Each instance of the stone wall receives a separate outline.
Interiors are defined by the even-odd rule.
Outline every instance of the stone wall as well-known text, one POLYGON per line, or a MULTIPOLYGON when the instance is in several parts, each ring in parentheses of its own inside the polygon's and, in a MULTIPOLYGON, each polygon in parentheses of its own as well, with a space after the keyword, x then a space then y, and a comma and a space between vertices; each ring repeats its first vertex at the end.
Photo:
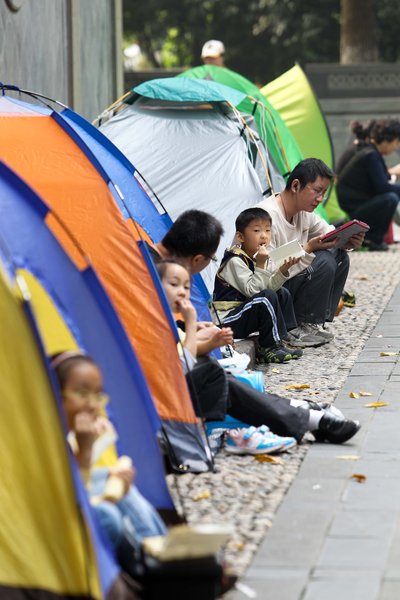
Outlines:
POLYGON ((122 0, 0 0, 0 81, 43 94, 69 105, 90 120, 94 119, 103 109, 121 95, 123 86, 122 59, 122 0))
MULTIPOLYGON (((318 98, 328 124, 332 139, 336 158, 339 156, 352 137, 350 130, 350 121, 355 120, 365 121, 369 119, 391 117, 400 119, 400 64, 394 63, 378 64, 374 63, 368 65, 306 64, 305 71, 318 98)), ((399 162, 400 156, 395 154, 386 159, 389 165, 399 162)))

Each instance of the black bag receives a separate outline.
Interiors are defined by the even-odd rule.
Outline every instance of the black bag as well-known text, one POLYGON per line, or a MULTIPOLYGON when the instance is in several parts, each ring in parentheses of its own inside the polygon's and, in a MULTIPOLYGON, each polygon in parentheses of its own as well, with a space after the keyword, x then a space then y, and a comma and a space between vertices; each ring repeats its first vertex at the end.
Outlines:
POLYGON ((160 561, 149 555, 141 549, 133 548, 126 540, 120 547, 118 553, 118 561, 125 572, 129 574, 141 586, 140 598, 144 600, 160 600, 166 597, 175 600, 215 600, 222 593, 225 578, 223 568, 217 555, 198 558, 167 561, 160 561))

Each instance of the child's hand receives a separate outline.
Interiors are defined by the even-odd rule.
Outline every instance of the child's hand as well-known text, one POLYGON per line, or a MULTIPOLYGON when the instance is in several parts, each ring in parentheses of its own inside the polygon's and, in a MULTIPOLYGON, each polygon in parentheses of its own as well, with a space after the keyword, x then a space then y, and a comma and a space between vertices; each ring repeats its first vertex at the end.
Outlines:
POLYGON ((218 347, 229 345, 233 345, 233 332, 231 328, 229 327, 224 327, 219 330, 219 331, 215 336, 216 342, 218 339, 218 347))
POLYGON ((197 331, 208 328, 212 327, 216 327, 214 323, 211 321, 198 321, 197 324, 197 331))
POLYGON ((220 329, 219 329, 209 337, 208 342, 208 352, 225 345, 233 345, 233 333, 230 327, 225 327, 220 329))
POLYGON ((256 266, 260 268, 264 268, 266 262, 269 256, 267 251, 267 247, 264 245, 260 245, 257 249, 256 253, 253 256, 254 261, 255 259, 256 266))
POLYGON ((296 258, 292 257, 288 257, 280 267, 279 269, 282 274, 286 277, 289 275, 289 269, 300 261, 300 257, 296 258))
POLYGON ((92 447, 98 436, 96 423, 97 417, 88 412, 81 411, 75 416, 74 425, 74 431, 79 450, 80 453, 89 452, 91 453, 92 447))
POLYGON ((193 305, 189 299, 181 299, 178 303, 179 310, 186 324, 189 322, 197 322, 197 315, 196 310, 193 305))
POLYGON ((196 338, 199 341, 205 340, 209 340, 214 334, 219 332, 221 330, 214 323, 210 322, 210 326, 198 328, 197 327, 196 338))
POLYGON ((100 416, 96 418, 94 425, 95 430, 97 434, 97 437, 99 437, 106 433, 110 431, 114 431, 114 428, 108 418, 101 416, 100 416))
POLYGON ((134 467, 121 466, 117 464, 115 466, 110 468, 109 476, 115 476, 119 478, 123 481, 124 487, 124 493, 126 494, 133 482, 136 472, 134 467))

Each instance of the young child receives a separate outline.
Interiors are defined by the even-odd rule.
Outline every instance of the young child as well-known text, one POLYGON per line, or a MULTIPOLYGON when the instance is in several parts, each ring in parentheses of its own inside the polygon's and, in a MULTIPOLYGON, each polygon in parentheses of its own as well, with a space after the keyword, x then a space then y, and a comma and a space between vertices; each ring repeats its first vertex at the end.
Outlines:
POLYGON ((236 237, 240 245, 234 246, 226 251, 215 279, 214 298, 214 307, 224 325, 228 325, 232 328, 235 338, 244 338, 253 333, 259 332, 259 345, 257 356, 258 362, 286 362, 291 359, 301 358, 303 350, 287 348, 283 342, 288 336, 288 330, 293 329, 297 326, 291 295, 282 285, 289 279, 289 269, 300 259, 288 258, 279 269, 273 272, 269 270, 269 260, 267 248, 271 240, 271 218, 268 212, 260 208, 250 208, 241 212, 236 219, 236 237))
MULTIPOLYGON (((253 454, 273 452, 286 450, 301 440, 307 431, 312 431, 320 441, 329 441, 333 443, 343 443, 352 437, 361 426, 357 421, 339 420, 318 407, 314 409, 293 406, 290 400, 274 394, 261 393, 224 371, 217 361, 200 355, 204 348, 196 342, 201 333, 204 342, 204 328, 198 331, 196 320, 196 312, 189 299, 190 293, 190 274, 184 266, 173 260, 165 260, 156 265, 167 299, 172 311, 182 316, 185 332, 180 331, 183 349, 182 362, 193 402, 197 415, 209 421, 224 420, 227 414, 242 422, 243 426, 228 433, 227 438, 226 451, 237 454, 253 454), (277 435, 272 434, 269 428, 277 435)), ((228 328, 222 328, 218 334, 213 327, 209 327, 208 351, 221 345, 232 342, 232 331, 228 328)))
MULTIPOLYGON (((198 575, 194 572, 192 578, 188 578, 186 562, 174 561, 161 567, 161 574, 157 573, 159 567, 144 569, 142 554, 138 549, 144 537, 166 535, 167 528, 155 509, 132 484, 135 470, 131 467, 115 467, 108 469, 93 466, 96 444, 103 435, 114 428, 107 418, 101 416, 100 411, 106 404, 108 399, 103 390, 103 383, 100 370, 93 359, 81 352, 67 351, 53 357, 51 364, 55 371, 60 385, 67 424, 69 430, 68 439, 73 450, 81 473, 87 484, 94 510, 98 518, 102 529, 115 551, 122 570, 131 577, 122 579, 129 583, 129 594, 123 589, 124 593, 115 597, 131 600, 142 598, 153 597, 153 585, 154 577, 164 578, 164 589, 167 597, 183 598, 198 588, 204 575, 204 564, 198 575), (108 500, 110 491, 108 483, 111 477, 118 478, 122 482, 121 499, 108 500), (185 596, 180 592, 185 581, 185 596)), ((225 572, 223 565, 215 557, 209 559, 212 576, 215 580, 215 599, 235 584, 236 577, 225 572)))
POLYGON ((55 372, 60 386, 68 431, 68 440, 76 459, 81 474, 87 486, 90 497, 101 526, 111 544, 118 551, 126 536, 132 546, 138 548, 143 537, 165 534, 167 529, 157 512, 132 484, 134 477, 133 466, 121 464, 120 460, 111 468, 93 466, 96 459, 96 445, 100 444, 103 451, 107 445, 114 444, 117 438, 116 432, 111 423, 101 412, 108 400, 104 392, 101 372, 92 358, 79 351, 67 351, 52 357, 51 365, 55 372), (114 484, 120 483, 118 492, 110 490, 110 479, 114 478, 114 484))

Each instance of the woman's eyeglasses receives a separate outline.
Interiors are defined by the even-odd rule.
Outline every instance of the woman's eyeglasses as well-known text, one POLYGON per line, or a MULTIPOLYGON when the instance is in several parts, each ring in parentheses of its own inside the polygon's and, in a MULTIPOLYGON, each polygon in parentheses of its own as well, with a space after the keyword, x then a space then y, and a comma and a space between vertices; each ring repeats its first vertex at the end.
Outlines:
POLYGON ((94 400, 100 407, 104 407, 108 403, 109 399, 108 395, 102 392, 91 392, 93 391, 83 389, 79 390, 64 389, 62 393, 64 397, 69 397, 84 403, 94 400))

